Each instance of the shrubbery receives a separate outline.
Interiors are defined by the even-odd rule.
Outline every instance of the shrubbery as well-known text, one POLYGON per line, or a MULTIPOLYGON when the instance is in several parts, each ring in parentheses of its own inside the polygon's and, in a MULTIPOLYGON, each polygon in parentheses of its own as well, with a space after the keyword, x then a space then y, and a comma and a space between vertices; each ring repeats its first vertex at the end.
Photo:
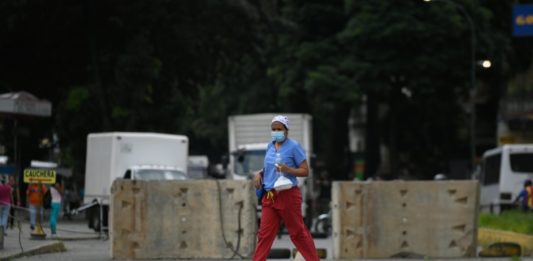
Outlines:
POLYGON ((506 211, 498 215, 483 213, 480 214, 479 223, 479 227, 486 228, 490 228, 510 231, 524 234, 533 235, 533 212, 529 212, 529 213, 516 210, 511 211, 506 211))

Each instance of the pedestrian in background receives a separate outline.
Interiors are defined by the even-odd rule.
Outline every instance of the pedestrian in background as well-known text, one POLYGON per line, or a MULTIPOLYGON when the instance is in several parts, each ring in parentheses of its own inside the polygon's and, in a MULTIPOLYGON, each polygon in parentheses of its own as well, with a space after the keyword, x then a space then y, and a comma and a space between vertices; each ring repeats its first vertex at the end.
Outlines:
POLYGON ((47 190, 46 186, 42 184, 30 183, 28 187, 26 192, 27 196, 27 201, 29 209, 30 215, 30 227, 32 231, 35 229, 36 221, 37 209, 40 209, 40 213, 41 221, 44 216, 43 199, 44 195, 47 190))
POLYGON ((61 199, 63 191, 61 184, 58 182, 54 184, 54 185, 50 187, 51 203, 50 224, 51 233, 51 237, 56 237, 56 231, 57 219, 59 212, 61 208, 61 199))
POLYGON ((533 190, 532 181, 530 180, 525 180, 523 189, 520 191, 516 199, 515 198, 515 203, 519 203, 520 208, 524 211, 529 211, 533 210, 533 190))
POLYGON ((19 189, 14 175, 10 175, 9 178, 9 185, 10 185, 12 189, 11 196, 12 202, 12 206, 10 209, 10 214, 8 219, 8 223, 12 230, 14 226, 15 216, 16 210, 14 206, 19 206, 21 205, 20 198, 19 189))
POLYGON ((71 214, 71 206, 73 199, 74 194, 73 193, 70 186, 65 186, 65 188, 63 190, 62 196, 63 214, 63 218, 66 218, 70 220, 72 219, 71 214))
POLYGON ((289 124, 289 119, 285 116, 280 115, 274 117, 271 123, 271 131, 272 140, 268 145, 264 161, 263 169, 255 173, 254 181, 256 188, 264 191, 264 193, 257 193, 262 199, 261 221, 258 233, 258 240, 253 260, 258 261, 266 260, 282 221, 288 230, 291 240, 298 250, 307 261, 312 261, 319 260, 317 252, 311 235, 304 223, 301 211, 302 197, 298 184, 297 177, 307 177, 309 171, 305 153, 301 146, 295 141, 288 138, 289 124), (287 186, 283 185, 283 189, 275 189, 278 179, 284 177, 290 180, 291 186, 287 186), (279 153, 280 162, 275 162, 279 153))
POLYGON ((3 231, 4 235, 7 235, 6 231, 7 231, 8 220, 11 206, 12 202, 11 190, 12 190, 11 186, 8 184, 7 180, 7 176, 1 174, 0 179, 0 224, 3 228, 3 231))

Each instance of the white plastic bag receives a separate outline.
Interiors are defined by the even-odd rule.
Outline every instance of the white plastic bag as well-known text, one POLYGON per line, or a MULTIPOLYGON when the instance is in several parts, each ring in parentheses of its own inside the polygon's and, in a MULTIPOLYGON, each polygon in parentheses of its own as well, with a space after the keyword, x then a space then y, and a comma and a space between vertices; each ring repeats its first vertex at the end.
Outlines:
POLYGON ((274 189, 277 191, 281 191, 286 190, 292 188, 293 185, 290 179, 289 179, 283 175, 280 175, 276 181, 274 185, 274 189))

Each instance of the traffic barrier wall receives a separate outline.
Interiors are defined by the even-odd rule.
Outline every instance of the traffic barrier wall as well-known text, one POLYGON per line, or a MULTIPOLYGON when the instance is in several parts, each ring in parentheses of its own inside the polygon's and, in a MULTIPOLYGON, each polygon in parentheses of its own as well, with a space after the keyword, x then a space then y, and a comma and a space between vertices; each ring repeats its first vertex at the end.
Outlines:
POLYGON ((255 249, 257 227, 256 208, 257 201, 253 184, 249 181, 213 180, 169 181, 142 181, 118 180, 113 183, 110 210, 110 220, 111 258, 123 259, 222 259, 241 257, 250 257, 255 249))
POLYGON ((477 181, 378 181, 376 182, 334 182, 332 190, 333 255, 335 259, 410 257, 414 258, 425 257, 445 258, 458 257, 476 257, 479 190, 477 181))

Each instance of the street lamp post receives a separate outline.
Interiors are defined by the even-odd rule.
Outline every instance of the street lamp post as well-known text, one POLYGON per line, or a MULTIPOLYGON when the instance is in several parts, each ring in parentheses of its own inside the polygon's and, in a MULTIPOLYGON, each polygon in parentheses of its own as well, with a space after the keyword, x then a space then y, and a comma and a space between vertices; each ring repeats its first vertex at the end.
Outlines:
POLYGON ((476 66, 475 51, 476 44, 475 29, 474 24, 470 16, 464 7, 457 3, 453 1, 449 0, 423 0, 426 2, 436 1, 440 2, 444 2, 453 6, 463 14, 468 24, 470 31, 470 82, 471 86, 470 95, 470 102, 469 102, 471 113, 470 122, 470 157, 471 171, 473 171, 475 167, 476 155, 476 138, 475 134, 476 126, 475 122, 476 122, 475 98, 476 86, 476 66))

